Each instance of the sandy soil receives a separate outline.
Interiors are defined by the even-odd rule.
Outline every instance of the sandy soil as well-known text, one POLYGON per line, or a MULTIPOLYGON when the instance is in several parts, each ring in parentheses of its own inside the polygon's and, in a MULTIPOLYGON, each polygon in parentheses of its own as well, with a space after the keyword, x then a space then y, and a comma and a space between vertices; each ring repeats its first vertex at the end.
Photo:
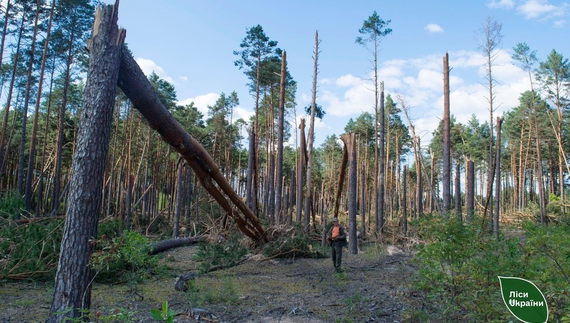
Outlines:
MULTIPOLYGON (((117 309, 129 311, 134 322, 155 322, 150 315, 150 310, 160 308, 162 302, 168 301, 170 309, 175 310, 175 322, 280 322, 285 323, 306 322, 310 323, 333 322, 413 322, 409 317, 409 310, 422 305, 416 291, 410 290, 411 278, 417 270, 411 260, 411 256, 394 247, 389 248, 387 252, 372 251, 351 255, 344 253, 343 266, 346 272, 339 274, 334 273, 331 259, 290 259, 262 260, 254 258, 236 267, 197 276, 187 292, 176 291, 173 287, 178 276, 187 273, 198 272, 198 264, 190 260, 197 247, 191 246, 171 250, 160 255, 162 263, 168 267, 168 273, 134 286, 99 284, 94 285, 92 300, 92 311, 107 317, 117 309)), ((0 282, 0 322, 43 322, 47 316, 53 289, 52 284, 21 282, 0 282)))

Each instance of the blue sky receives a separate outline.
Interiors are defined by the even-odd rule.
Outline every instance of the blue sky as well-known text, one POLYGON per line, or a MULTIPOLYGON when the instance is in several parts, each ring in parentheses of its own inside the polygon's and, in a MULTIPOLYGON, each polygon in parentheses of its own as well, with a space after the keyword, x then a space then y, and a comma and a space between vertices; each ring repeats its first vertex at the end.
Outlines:
POLYGON ((497 93, 498 115, 518 104, 519 93, 530 88, 527 74, 515 65, 510 57, 513 47, 520 42, 526 42, 542 62, 553 48, 566 57, 570 56, 568 37, 570 5, 564 1, 546 0, 481 0, 319 1, 313 0, 267 1, 121 0, 119 12, 119 25, 127 30, 126 41, 145 73, 154 72, 174 84, 181 105, 193 101, 203 112, 214 103, 220 93, 236 91, 241 102, 236 115, 246 118, 253 113, 254 101, 246 88, 247 78, 233 63, 237 57, 233 54, 246 34, 247 28, 260 24, 268 36, 287 52, 288 66, 293 77, 298 82, 297 101, 297 117, 303 117, 303 107, 309 104, 312 78, 314 32, 318 30, 321 43, 318 101, 328 114, 316 127, 316 145, 320 144, 330 134, 342 134, 348 119, 355 118, 364 111, 373 111, 374 97, 368 75, 372 72, 369 51, 354 43, 362 24, 375 10, 383 20, 391 20, 392 33, 382 41, 379 57, 380 79, 385 81, 386 92, 394 97, 399 92, 405 99, 417 131, 422 135, 422 144, 427 144, 443 112, 442 60, 447 50, 450 56, 451 76, 451 113, 464 123, 474 114, 482 121, 488 120, 489 111, 485 95, 484 60, 478 51, 476 32, 489 15, 502 25, 504 38, 493 72, 498 83, 497 93))

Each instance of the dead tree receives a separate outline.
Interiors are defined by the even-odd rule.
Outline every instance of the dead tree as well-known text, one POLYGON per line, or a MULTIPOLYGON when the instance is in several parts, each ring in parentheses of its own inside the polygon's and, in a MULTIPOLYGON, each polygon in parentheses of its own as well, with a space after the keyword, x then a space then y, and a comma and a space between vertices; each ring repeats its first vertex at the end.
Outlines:
POLYGON ((417 211, 419 216, 423 211, 423 207, 422 198, 423 194, 421 190, 422 185, 421 174, 426 175, 426 181, 428 182, 432 197, 435 201, 436 208, 437 212, 441 214, 441 209, 439 203, 439 201, 435 195, 435 192, 433 182, 429 178, 423 162, 423 158, 421 153, 421 149, 420 138, 416 135, 414 126, 408 113, 409 106, 408 108, 402 95, 397 94, 397 99, 401 106, 405 116, 409 124, 412 134, 412 138, 414 138, 414 154, 416 159, 417 183, 418 188, 417 197, 418 209, 417 211))
POLYGON ((306 188, 305 199, 305 230, 308 234, 309 230, 309 209, 311 202, 312 169, 313 147, 314 127, 314 123, 316 108, 317 85, 319 44, 318 33, 316 30, 315 34, 314 53, 313 52, 314 58, 313 78, 312 85, 312 96, 310 120, 308 138, 307 168, 306 188))
POLYGON ((345 145, 343 149, 343 154, 340 171, 339 175, 339 179, 338 183, 337 192, 335 197, 334 216, 338 218, 338 216, 340 201, 344 183, 345 173, 346 167, 348 160, 348 151, 345 143, 345 145))
POLYGON ((344 143, 348 151, 349 161, 349 212, 348 216, 349 220, 349 252, 353 254, 358 254, 357 237, 357 221, 356 217, 357 205, 357 187, 356 152, 356 133, 349 133, 341 135, 341 139, 344 143))

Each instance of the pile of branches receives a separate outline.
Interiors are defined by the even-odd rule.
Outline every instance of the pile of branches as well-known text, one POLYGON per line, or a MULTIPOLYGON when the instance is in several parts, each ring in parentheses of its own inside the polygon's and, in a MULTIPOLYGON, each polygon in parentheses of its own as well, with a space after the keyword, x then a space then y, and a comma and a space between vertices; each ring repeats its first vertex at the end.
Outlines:
POLYGON ((296 225, 292 226, 288 225, 280 225, 268 228, 266 232, 268 243, 262 246, 261 253, 268 258, 286 258, 303 257, 316 258, 327 257, 325 253, 320 248, 320 240, 318 244, 316 244, 311 240, 310 236, 306 234, 300 225, 296 225))

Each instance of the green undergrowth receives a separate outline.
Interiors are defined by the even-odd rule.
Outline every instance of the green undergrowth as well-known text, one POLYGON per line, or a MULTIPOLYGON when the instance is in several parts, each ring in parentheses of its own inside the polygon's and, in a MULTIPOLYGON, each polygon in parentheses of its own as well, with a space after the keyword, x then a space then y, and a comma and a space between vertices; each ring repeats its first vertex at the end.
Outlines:
POLYGON ((218 269, 222 269, 232 267, 239 263, 239 262, 249 251, 249 249, 241 244, 241 235, 235 234, 219 243, 214 243, 202 242, 198 244, 198 250, 192 259, 200 263, 199 268, 200 272, 205 273, 218 269))
MULTIPOLYGON (((489 231, 483 230, 480 220, 469 225, 454 218, 428 217, 416 223, 420 237, 426 244, 420 246, 415 260, 419 265, 418 275, 415 280, 415 287, 424 292, 426 297, 425 306, 432 318, 442 322, 505 322, 514 319, 505 306, 501 296, 498 276, 519 277, 533 281, 542 291, 547 299, 551 318, 555 321, 570 322, 570 284, 568 276, 570 272, 570 226, 566 223, 543 225, 527 222, 523 226, 524 237, 506 238, 502 233, 498 242, 489 231)), ((415 311, 414 317, 422 317, 426 314, 415 311)))
MULTIPOLYGON (((0 217, 0 279, 23 279, 43 281, 50 281, 54 279, 57 267, 64 224, 64 220, 57 217, 30 218, 24 221, 16 221, 20 208, 18 198, 8 194, 0 200, 0 204, 3 208, 0 217)), ((136 282, 156 272, 158 261, 156 257, 148 255, 148 247, 150 243, 147 238, 138 233, 130 231, 124 231, 124 224, 116 218, 100 222, 98 230, 98 238, 90 240, 97 248, 91 259, 91 264, 97 273, 96 277, 98 281, 109 282, 136 282)))
POLYGON ((158 267, 158 257, 149 255, 150 241, 140 233, 133 231, 125 231, 122 235, 111 237, 102 236, 97 242, 97 250, 92 256, 91 265, 96 272, 98 281, 109 282, 137 283, 150 276, 155 273, 158 267))
POLYGON ((59 219, 48 219, 44 221, 25 224, 19 224, 11 220, 4 218, 0 218, 1 225, 0 226, 0 278, 17 279, 29 279, 48 280, 54 278, 58 260, 63 229, 63 220, 59 219))

